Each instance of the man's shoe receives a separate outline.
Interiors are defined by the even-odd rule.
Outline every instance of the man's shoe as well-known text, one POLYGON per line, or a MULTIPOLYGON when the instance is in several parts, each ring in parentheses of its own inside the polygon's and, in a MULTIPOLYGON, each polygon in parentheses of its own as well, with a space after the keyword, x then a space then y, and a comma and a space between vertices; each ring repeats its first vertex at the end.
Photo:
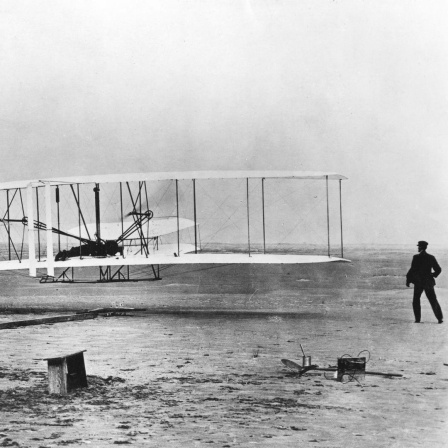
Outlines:
POLYGON ((438 323, 441 324, 443 323, 443 320, 439 320, 438 323))
MULTIPOLYGON (((421 321, 417 320, 413 323, 421 323, 419 322, 421 321)), ((440 323, 440 322, 439 321, 439 323, 440 323)))

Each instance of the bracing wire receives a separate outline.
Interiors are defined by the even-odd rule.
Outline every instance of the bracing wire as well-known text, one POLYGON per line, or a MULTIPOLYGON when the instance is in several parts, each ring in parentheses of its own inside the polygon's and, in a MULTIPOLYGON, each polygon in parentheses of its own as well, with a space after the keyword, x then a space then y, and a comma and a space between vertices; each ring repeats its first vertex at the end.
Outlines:
POLYGON ((295 226, 274 246, 274 248, 278 248, 286 239, 287 238, 296 230, 298 226, 304 223, 306 218, 320 205, 322 205, 316 203, 310 210, 308 214, 301 219, 297 221, 295 226))
MULTIPOLYGON (((241 202, 239 206, 235 207, 233 214, 228 215, 223 211, 223 207, 226 202, 231 198, 230 194, 221 201, 219 205, 215 202, 213 198, 209 195, 202 185, 199 185, 201 189, 209 199, 213 202, 217 209, 221 211, 227 219, 223 221, 220 227, 213 233, 207 236, 211 240, 220 232, 232 226, 239 230, 236 224, 233 220, 230 225, 226 225, 233 217, 243 206, 243 202, 241 202)), ((241 221, 246 218, 240 218, 237 222, 241 221)), ((207 245, 204 245, 203 248, 207 248, 207 245)))

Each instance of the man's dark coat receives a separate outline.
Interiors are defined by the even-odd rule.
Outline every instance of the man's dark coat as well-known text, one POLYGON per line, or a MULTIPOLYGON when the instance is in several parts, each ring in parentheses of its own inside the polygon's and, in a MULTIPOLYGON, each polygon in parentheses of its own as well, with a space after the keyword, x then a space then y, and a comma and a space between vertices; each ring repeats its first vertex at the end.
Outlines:
POLYGON ((414 255, 412 262, 411 267, 406 276, 407 283, 412 283, 417 286, 420 286, 424 288, 435 286, 435 279, 440 274, 442 270, 434 256, 429 254, 425 251, 423 251, 418 254, 414 255))

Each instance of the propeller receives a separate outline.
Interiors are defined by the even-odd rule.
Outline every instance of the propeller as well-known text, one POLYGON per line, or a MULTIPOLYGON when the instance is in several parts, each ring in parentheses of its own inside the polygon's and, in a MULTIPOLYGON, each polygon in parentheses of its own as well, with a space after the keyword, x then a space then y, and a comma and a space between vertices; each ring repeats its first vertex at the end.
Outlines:
POLYGON ((144 212, 135 210, 133 210, 125 215, 125 217, 134 216, 151 216, 152 218, 153 212, 150 210, 148 210, 144 212))

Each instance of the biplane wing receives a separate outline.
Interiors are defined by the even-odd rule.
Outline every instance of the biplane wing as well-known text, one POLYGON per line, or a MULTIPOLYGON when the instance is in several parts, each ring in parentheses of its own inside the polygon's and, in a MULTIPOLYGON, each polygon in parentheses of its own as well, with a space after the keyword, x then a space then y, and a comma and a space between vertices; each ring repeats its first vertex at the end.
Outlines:
MULTIPOLYGON (((64 261, 52 262, 53 267, 62 269, 71 268, 90 267, 148 265, 201 264, 308 264, 334 262, 347 260, 339 257, 312 255, 252 254, 250 257, 246 254, 224 254, 220 253, 198 254, 194 254, 194 246, 190 246, 185 253, 178 256, 176 252, 155 254, 147 258, 140 256, 131 256, 126 258, 109 256, 104 258, 93 257, 71 258, 64 261)), ((0 270, 29 270, 31 267, 30 260, 25 259, 20 262, 18 260, 4 261, 0 263, 0 270)), ((40 269, 47 269, 47 262, 46 258, 41 258, 41 260, 36 262, 35 268, 40 269)), ((176 245, 171 245, 171 249, 176 249, 176 245)))
MULTIPOLYGON (((3 216, 0 220, 6 240, 2 248, 3 259, 0 263, 0 270, 27 269, 32 277, 37 275, 37 269, 45 268, 49 277, 55 277, 55 269, 97 266, 162 265, 167 264, 261 264, 295 264, 346 261, 343 256, 341 182, 345 177, 337 173, 286 171, 200 171, 194 172, 144 173, 116 175, 105 175, 10 182, 0 184, 0 189, 5 199, 0 204, 3 209, 3 216), (265 180, 282 179, 323 181, 326 189, 326 224, 328 249, 326 254, 311 254, 268 252, 266 241, 266 234, 269 228, 265 211, 265 180), (211 180, 239 180, 243 195, 233 206, 245 209, 245 224, 229 235, 240 232, 243 227, 247 238, 246 249, 235 251, 218 251, 207 253, 200 241, 199 224, 203 225, 197 206, 198 199, 210 195, 209 189, 203 188, 202 197, 197 193, 196 186, 211 180), (340 232, 340 256, 332 256, 330 250, 329 181, 337 181, 339 186, 340 232), (261 247, 254 249, 252 223, 254 211, 249 208, 254 201, 253 186, 251 194, 249 184, 256 185, 258 207, 258 236, 262 235, 261 247), (101 193, 108 186, 117 192, 107 209, 115 208, 115 220, 104 218, 106 213, 100 207, 101 193), (152 185, 165 181, 176 187, 169 200, 164 196, 155 201, 151 197, 152 185), (191 182, 191 195, 180 204, 178 187, 181 182, 191 182), (172 207, 170 216, 151 210, 169 202, 172 207), (180 205, 186 207, 192 219, 181 216, 180 205), (69 220, 66 216, 68 208, 74 210, 77 219, 69 220), (60 192, 63 188, 71 198, 62 203, 60 192), (183 232, 189 232, 191 240, 186 243, 180 239, 183 232), (22 232, 22 243, 13 237, 14 229, 17 236, 22 232), (87 217, 87 204, 91 204, 90 223, 87 217), (60 221, 71 222, 66 231, 60 221), (82 195, 79 189, 85 186, 86 190, 82 195), (66 239, 64 248, 61 242, 62 236, 66 239), (64 258, 59 256, 63 250, 64 258)), ((224 226, 230 215, 221 220, 224 226)))

